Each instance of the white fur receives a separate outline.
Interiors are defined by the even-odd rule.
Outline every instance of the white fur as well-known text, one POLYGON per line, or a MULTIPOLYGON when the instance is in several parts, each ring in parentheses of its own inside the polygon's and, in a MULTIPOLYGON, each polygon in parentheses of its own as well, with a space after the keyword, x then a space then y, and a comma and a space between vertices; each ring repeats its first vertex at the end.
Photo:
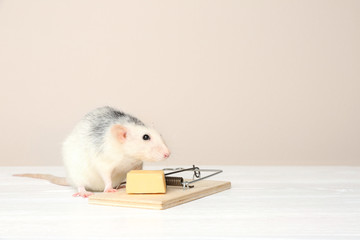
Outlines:
POLYGON ((169 154, 169 151, 161 137, 154 129, 150 129, 144 126, 129 123, 121 125, 127 129, 126 140, 122 143, 110 132, 111 126, 107 129, 102 148, 102 152, 98 150, 88 136, 90 129, 89 123, 85 121, 81 121, 67 138, 63 144, 63 157, 64 165, 67 171, 67 178, 69 183, 76 188, 84 187, 88 190, 95 191, 104 191, 107 182, 110 181, 113 188, 126 179, 126 173, 132 169, 142 169, 142 161, 160 161, 165 159, 164 154, 169 154), (144 141, 142 137, 145 133, 151 136, 151 141, 144 141))

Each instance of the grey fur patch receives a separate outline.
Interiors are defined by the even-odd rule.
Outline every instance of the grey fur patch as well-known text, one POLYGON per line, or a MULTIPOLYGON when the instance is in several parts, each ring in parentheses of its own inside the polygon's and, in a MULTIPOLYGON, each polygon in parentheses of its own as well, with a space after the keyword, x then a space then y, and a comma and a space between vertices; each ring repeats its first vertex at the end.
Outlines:
POLYGON ((123 124, 128 123, 136 125, 145 126, 143 122, 133 116, 130 115, 115 109, 108 106, 104 106, 106 107, 101 107, 94 110, 85 115, 84 120, 88 122, 90 127, 88 135, 95 146, 99 148, 99 153, 101 150, 101 148, 104 142, 104 138, 106 133, 111 126, 115 124, 123 124))

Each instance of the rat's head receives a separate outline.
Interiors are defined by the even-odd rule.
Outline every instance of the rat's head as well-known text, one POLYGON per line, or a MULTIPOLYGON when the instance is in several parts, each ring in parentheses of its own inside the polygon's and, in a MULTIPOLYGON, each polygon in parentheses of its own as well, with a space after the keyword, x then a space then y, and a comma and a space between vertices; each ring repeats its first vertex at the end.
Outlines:
POLYGON ((128 124, 124 125, 116 124, 111 127, 111 134, 114 140, 116 145, 120 147, 125 155, 139 159, 145 161, 150 161, 154 162, 164 160, 170 156, 170 152, 159 133, 155 130, 142 125, 128 124))

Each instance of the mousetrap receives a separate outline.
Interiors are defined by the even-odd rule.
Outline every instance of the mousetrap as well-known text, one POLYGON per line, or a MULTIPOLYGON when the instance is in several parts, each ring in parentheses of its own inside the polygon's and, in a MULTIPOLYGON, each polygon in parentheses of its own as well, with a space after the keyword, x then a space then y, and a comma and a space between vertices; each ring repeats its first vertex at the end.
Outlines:
POLYGON ((226 190, 231 188, 231 182, 225 181, 203 180, 209 178, 222 172, 222 170, 214 169, 201 169, 193 165, 191 168, 167 168, 163 169, 166 181, 167 190, 165 194, 127 194, 124 188, 120 188, 117 193, 97 193, 89 197, 89 203, 93 204, 113 206, 129 207, 153 209, 164 209, 172 207, 191 201, 216 193, 226 190), (179 174, 183 175, 187 172, 193 174, 192 179, 188 179, 181 176, 173 176, 179 174))

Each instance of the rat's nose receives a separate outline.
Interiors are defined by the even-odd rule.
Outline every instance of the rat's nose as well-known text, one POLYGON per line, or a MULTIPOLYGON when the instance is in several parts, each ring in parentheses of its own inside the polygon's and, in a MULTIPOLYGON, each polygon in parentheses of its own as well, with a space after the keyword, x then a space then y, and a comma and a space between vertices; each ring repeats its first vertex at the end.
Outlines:
POLYGON ((168 158, 170 156, 170 152, 168 152, 164 154, 164 158, 168 158))

